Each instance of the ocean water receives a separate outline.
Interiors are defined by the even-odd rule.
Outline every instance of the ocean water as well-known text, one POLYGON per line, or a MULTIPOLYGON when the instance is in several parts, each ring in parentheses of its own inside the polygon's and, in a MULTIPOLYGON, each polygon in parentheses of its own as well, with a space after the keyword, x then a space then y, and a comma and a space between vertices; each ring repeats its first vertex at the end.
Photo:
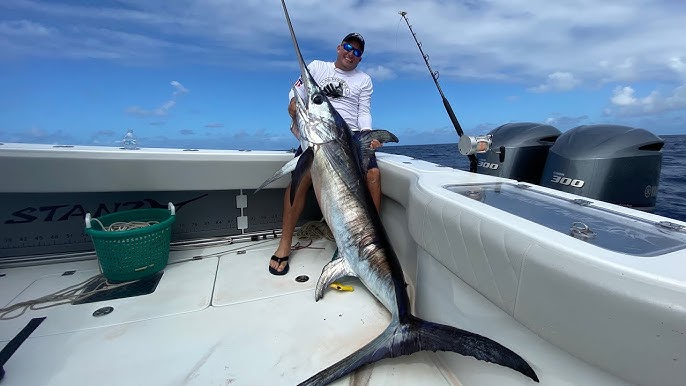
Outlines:
MULTIPOLYGON (((664 141, 662 166, 655 209, 654 213, 673 219, 686 222, 686 179, 684 172, 686 165, 686 135, 660 136, 664 141)), ((468 158, 459 154, 457 150, 457 143, 452 144, 421 145, 401 146, 384 146, 381 151, 389 153, 405 155, 411 157, 462 170, 469 171, 469 165, 468 158)))

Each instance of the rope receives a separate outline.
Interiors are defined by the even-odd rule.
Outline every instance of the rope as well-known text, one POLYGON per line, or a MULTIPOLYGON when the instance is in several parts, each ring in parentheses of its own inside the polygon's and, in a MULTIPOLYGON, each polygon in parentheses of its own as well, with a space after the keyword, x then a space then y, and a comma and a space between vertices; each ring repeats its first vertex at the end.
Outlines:
POLYGON ((106 227, 96 218, 94 218, 91 220, 97 222, 104 231, 122 231, 141 228, 160 223, 157 221, 141 221, 119 222, 115 222, 106 227))
POLYGON ((126 282, 111 284, 106 280, 103 286, 94 290, 78 293, 103 278, 103 274, 98 274, 80 283, 68 287, 48 295, 43 296, 35 299, 17 303, 4 308, 0 308, 0 320, 9 320, 17 318, 24 314, 28 310, 40 310, 64 304, 69 304, 87 297, 93 294, 116 288, 132 282, 126 282), (12 316, 7 316, 18 310, 22 310, 19 314, 12 316), (38 306, 47 303, 54 303, 44 306, 38 306))
POLYGON ((332 241, 334 240, 333 234, 327 224, 323 221, 311 221, 304 224, 298 231, 296 235, 299 239, 308 240, 316 240, 322 238, 322 237, 332 241))
MULTIPOLYGON (((28 310, 39 310, 75 302, 99 292, 113 289, 131 283, 127 282, 112 284, 105 279, 105 285, 93 290, 79 293, 89 286, 103 279, 103 274, 98 274, 82 282, 44 296, 31 300, 20 302, 0 309, 0 320, 10 320, 20 317, 28 310), (19 310, 21 310, 17 315, 7 316, 19 310)), ((323 238, 334 240, 333 234, 327 224, 323 221, 310 221, 301 226, 296 235, 299 239, 309 241, 306 246, 301 246, 299 242, 292 249, 311 248, 312 241, 323 238)), ((98 222, 103 230, 114 231, 134 229, 156 224, 158 221, 139 222, 135 221, 129 222, 116 222, 105 228, 99 220, 95 218, 92 220, 98 222)), ((228 251, 222 251, 207 255, 203 255, 203 257, 221 256, 243 248, 239 247, 228 251)), ((253 248, 260 244, 269 242, 273 240, 265 240, 250 246, 253 248)), ((184 261, 194 260, 193 258, 184 261)), ((178 263, 183 261, 168 264, 178 263)))

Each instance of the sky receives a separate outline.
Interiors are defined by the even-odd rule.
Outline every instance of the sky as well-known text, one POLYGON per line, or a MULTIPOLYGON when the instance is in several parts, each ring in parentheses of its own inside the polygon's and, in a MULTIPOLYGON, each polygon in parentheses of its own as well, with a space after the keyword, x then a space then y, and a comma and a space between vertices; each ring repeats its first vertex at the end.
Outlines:
MULTIPOLYGON (((339 0, 335 1, 291 0, 287 4, 304 60, 335 60, 336 47, 348 32, 360 32, 367 43, 359 68, 373 77, 374 89, 372 100, 373 127, 394 132, 402 145, 456 143, 458 138, 411 32, 398 12, 404 11, 466 135, 484 134, 507 122, 537 122, 550 124, 563 131, 586 124, 618 124, 645 129, 658 135, 686 134, 686 75, 685 2, 672 0, 398 0, 339 0)), ((288 92, 299 74, 294 50, 279 0, 108 0, 96 1, 58 0, 0 0, 0 142, 119 146, 128 128, 133 130, 140 146, 221 149, 290 149, 298 144, 289 131, 288 92)))

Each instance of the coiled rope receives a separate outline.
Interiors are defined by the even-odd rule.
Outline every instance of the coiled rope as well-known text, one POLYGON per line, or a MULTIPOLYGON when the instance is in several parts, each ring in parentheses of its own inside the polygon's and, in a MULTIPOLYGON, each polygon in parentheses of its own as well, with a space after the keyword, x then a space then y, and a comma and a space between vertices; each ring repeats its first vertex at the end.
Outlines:
POLYGON ((308 222, 301 226, 296 235, 299 239, 308 240, 316 240, 321 238, 325 238, 329 240, 334 240, 333 234, 327 224, 323 221, 312 221, 308 222))
POLYGON ((104 231, 122 231, 136 229, 145 227, 159 223, 159 221, 141 221, 119 222, 115 222, 106 227, 96 218, 94 218, 91 220, 97 222, 104 231))
POLYGON ((64 304, 68 304, 85 298, 97 293, 112 289, 132 283, 133 281, 111 284, 105 279, 104 286, 90 291, 86 291, 79 293, 92 284, 102 280, 104 276, 102 274, 98 274, 80 283, 68 287, 53 293, 31 300, 17 303, 4 308, 0 308, 0 320, 7 320, 14 319, 21 316, 28 310, 40 310, 64 304), (17 314, 12 316, 7 316, 18 310, 22 311, 17 314), (49 305, 38 306, 42 304, 47 304, 49 305))
MULTIPOLYGON (((28 310, 40 310, 64 304, 69 304, 88 297, 96 293, 116 288, 133 282, 133 281, 111 284, 106 278, 102 287, 89 291, 84 291, 89 286, 104 279, 104 274, 98 274, 82 282, 38 298, 14 304, 4 308, 0 308, 0 320, 7 320, 14 319, 21 316, 28 310), (19 310, 21 310, 18 314, 11 316, 7 316, 19 310)), ((91 220, 97 222, 103 231, 123 231, 142 228, 157 224, 160 221, 143 221, 115 222, 106 227, 102 223, 99 219, 95 218, 91 220)))

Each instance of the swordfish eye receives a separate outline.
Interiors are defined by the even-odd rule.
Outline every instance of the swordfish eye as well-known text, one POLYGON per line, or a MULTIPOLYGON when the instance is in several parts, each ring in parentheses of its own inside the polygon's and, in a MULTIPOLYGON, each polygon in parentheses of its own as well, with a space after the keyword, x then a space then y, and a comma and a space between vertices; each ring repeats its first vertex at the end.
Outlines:
POLYGON ((323 96, 319 93, 312 95, 312 102, 318 105, 322 104, 324 101, 324 100, 323 96))

